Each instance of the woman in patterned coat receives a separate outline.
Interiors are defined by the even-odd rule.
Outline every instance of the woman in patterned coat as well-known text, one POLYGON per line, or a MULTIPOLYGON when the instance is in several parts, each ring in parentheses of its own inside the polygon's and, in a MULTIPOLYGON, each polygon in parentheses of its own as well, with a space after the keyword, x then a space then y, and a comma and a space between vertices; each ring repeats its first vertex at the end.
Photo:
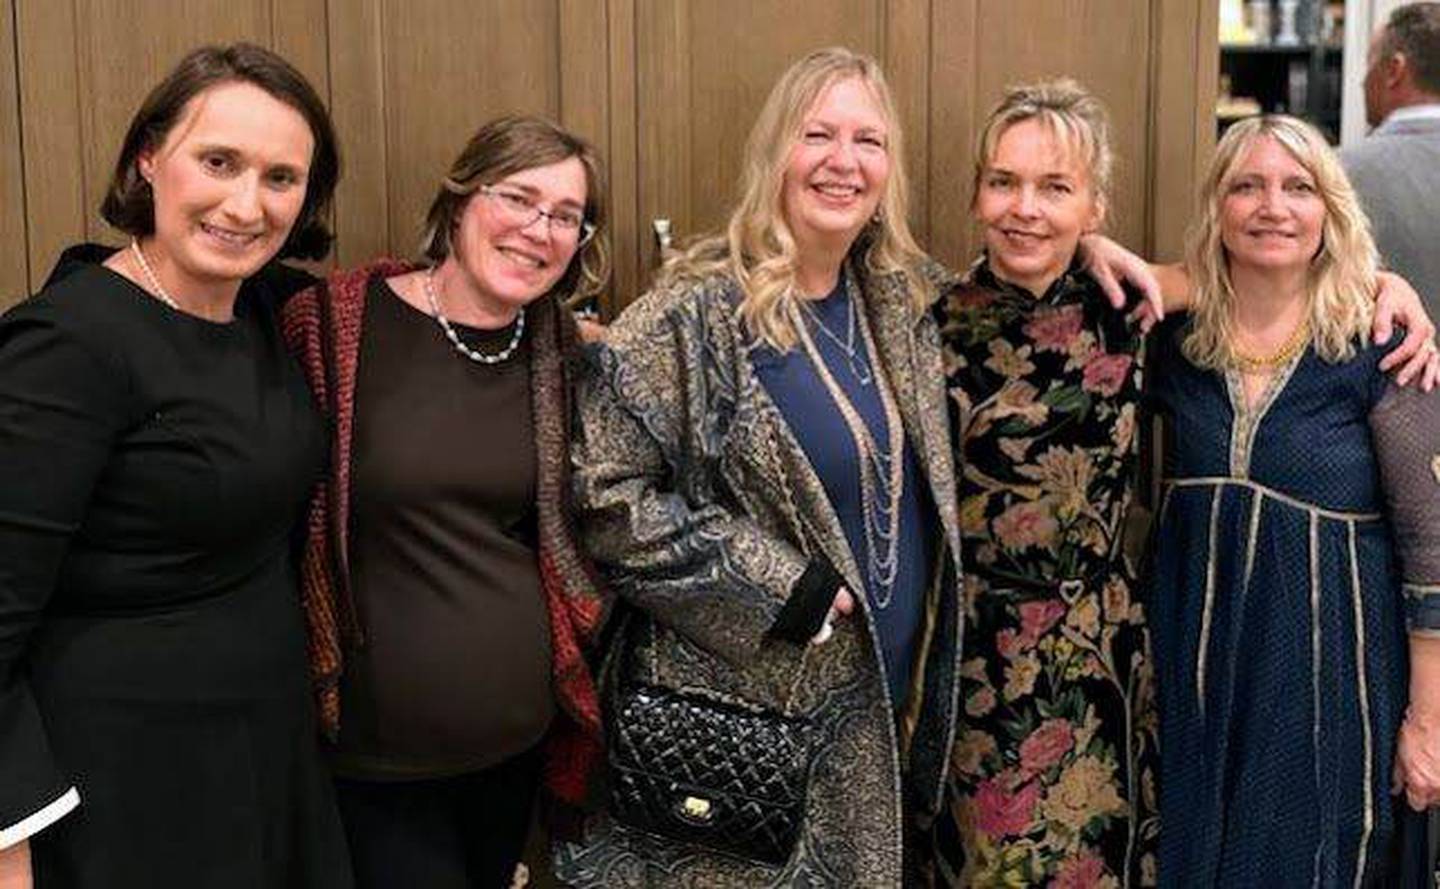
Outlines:
POLYGON ((873 60, 843 49, 818 51, 795 64, 775 86, 749 139, 741 200, 725 233, 701 240, 662 273, 661 281, 612 325, 579 396, 582 430, 573 451, 584 542, 615 592, 634 610, 613 661, 645 664, 659 684, 809 718, 816 729, 802 829, 786 863, 774 867, 623 826, 607 813, 590 819, 580 840, 557 847, 557 875, 576 886, 895 886, 903 881, 907 822, 936 812, 954 725, 959 623, 955 490, 936 326, 927 309, 942 281, 906 229, 906 188, 899 128, 884 78, 873 60))

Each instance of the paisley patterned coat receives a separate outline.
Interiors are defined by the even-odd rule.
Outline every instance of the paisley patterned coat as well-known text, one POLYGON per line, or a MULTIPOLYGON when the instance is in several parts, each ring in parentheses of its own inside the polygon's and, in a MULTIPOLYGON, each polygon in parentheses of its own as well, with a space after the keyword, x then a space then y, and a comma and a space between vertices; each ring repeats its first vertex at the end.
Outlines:
MULTIPOLYGON (((590 818, 579 841, 556 847, 556 874, 570 885, 616 887, 897 886, 901 884, 906 819, 924 822, 937 811, 956 717, 961 610, 954 474, 937 331, 933 318, 914 309, 902 275, 867 274, 855 264, 880 363, 894 388, 906 432, 923 466, 937 513, 940 558, 926 603, 921 666, 904 716, 890 699, 873 624, 860 595, 854 617, 839 619, 833 639, 818 646, 779 640, 772 631, 790 599, 806 594, 817 562, 828 562, 848 589, 864 589, 860 570, 819 479, 753 369, 745 332, 734 310, 740 299, 737 283, 725 276, 651 292, 631 306, 611 328, 580 391, 581 431, 572 451, 584 543, 617 593, 638 609, 655 633, 628 634, 619 644, 632 646, 662 685, 698 689, 812 717, 820 728, 801 839, 789 862, 779 870, 628 830, 602 814, 590 818)), ((826 605, 836 589, 832 582, 819 591, 826 605)))

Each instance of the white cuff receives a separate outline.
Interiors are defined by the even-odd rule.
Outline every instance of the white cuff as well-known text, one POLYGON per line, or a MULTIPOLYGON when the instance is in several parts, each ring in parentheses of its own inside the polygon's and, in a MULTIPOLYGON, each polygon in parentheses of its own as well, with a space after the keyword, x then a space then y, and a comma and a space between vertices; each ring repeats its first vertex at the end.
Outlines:
POLYGON ((80 797, 76 788, 72 786, 58 798, 24 819, 0 831, 0 849, 8 848, 38 833, 57 821, 79 805, 80 797))

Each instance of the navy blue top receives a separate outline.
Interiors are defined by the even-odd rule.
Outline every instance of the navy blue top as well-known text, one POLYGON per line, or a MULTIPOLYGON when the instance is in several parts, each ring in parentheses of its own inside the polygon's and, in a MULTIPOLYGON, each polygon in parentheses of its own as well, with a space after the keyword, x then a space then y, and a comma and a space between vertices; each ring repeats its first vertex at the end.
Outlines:
MULTIPOLYGON (((803 347, 782 354, 762 344, 751 354, 755 371, 815 470, 836 513, 866 584, 867 555, 858 450, 843 416, 803 347)), ((898 567, 890 600, 882 609, 873 590, 864 591, 879 637, 892 702, 897 708, 905 702, 925 596, 936 551, 927 519, 933 509, 919 461, 907 438, 904 447, 904 484, 900 507, 898 567)), ((822 360, 868 428, 871 438, 882 450, 889 440, 884 408, 874 381, 863 386, 845 353, 807 318, 808 330, 822 360)), ((848 324, 849 298, 843 277, 827 297, 809 304, 811 309, 833 333, 844 339, 848 324)), ((855 336, 858 363, 874 377, 878 371, 858 329, 855 336)), ((885 544, 876 538, 877 549, 885 544)))

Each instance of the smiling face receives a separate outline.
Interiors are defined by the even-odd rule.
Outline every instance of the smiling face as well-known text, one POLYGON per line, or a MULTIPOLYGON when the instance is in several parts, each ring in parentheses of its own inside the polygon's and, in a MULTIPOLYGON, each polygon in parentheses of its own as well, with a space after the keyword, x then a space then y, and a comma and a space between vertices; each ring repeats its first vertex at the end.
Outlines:
POLYGON ((208 88, 191 99, 160 146, 141 153, 137 162, 141 174, 152 186, 155 234, 144 244, 149 259, 166 288, 176 295, 232 296, 242 280, 258 271, 284 244, 303 206, 315 137, 300 112, 251 83, 231 82, 208 88))
POLYGON ((531 221, 518 217, 512 196, 523 195, 531 205, 549 213, 584 215, 587 192, 585 167, 576 156, 558 162, 522 170, 493 183, 493 189, 475 191, 460 214, 452 240, 453 250, 439 269, 440 278, 456 282, 485 314, 507 318, 551 289, 564 274, 576 252, 581 233, 552 224, 547 216, 536 213, 531 221))
POLYGON ((820 95, 804 117, 798 138, 790 149, 784 172, 782 195, 785 218, 802 253, 813 250, 844 252, 876 212, 890 175, 889 135, 885 120, 869 87, 862 80, 853 77, 833 82, 820 95))
POLYGON ((1279 142, 1267 135, 1261 137, 1236 161, 1222 187, 1223 193, 1220 210, 1220 233, 1231 269, 1278 271, 1305 269, 1320 249, 1326 215, 1326 207, 1313 175, 1279 142))
POLYGON ((1078 150, 1069 150, 1048 127, 1032 117, 1012 125, 1003 132, 979 179, 973 210, 982 227, 990 268, 998 277, 1040 295, 1069 267, 1081 236, 1097 229, 1104 214, 1078 150))

